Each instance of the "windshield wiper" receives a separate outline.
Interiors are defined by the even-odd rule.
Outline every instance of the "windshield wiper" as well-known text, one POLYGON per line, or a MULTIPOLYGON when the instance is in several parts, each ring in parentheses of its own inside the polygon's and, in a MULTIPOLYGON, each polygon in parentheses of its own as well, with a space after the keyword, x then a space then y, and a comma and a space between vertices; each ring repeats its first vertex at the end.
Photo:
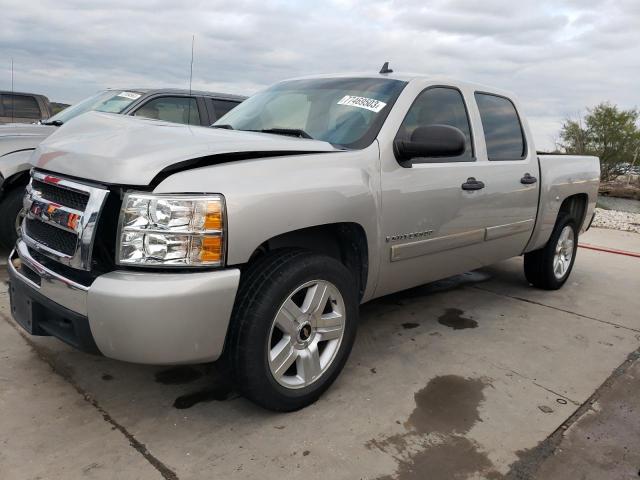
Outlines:
POLYGON ((52 121, 44 121, 41 123, 45 125, 62 126, 64 122, 60 120, 56 120, 52 121))
MULTIPOLYGON (((240 130, 245 131, 263 133, 277 134, 282 135, 293 136, 308 139, 314 139, 308 133, 301 129, 287 128, 268 128, 270 129, 246 130, 240 130)), ((234 130, 233 126, 229 124, 214 124, 210 127, 215 128, 234 130)))
POLYGON ((251 130, 247 131, 251 131, 263 133, 267 133, 283 135, 292 136, 308 139, 314 139, 308 133, 301 129, 289 128, 269 128, 271 129, 251 130))

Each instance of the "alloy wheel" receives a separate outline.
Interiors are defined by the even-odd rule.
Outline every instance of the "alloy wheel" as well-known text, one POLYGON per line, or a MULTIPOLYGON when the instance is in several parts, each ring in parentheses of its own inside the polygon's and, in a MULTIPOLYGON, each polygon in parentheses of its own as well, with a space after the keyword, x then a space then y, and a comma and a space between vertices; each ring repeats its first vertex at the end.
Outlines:
POLYGON ((553 261, 553 270, 555 277, 559 280, 563 278, 569 270, 574 251, 574 230, 570 225, 566 225, 561 232, 556 245, 553 261))
POLYGON ((346 312, 344 301, 338 289, 332 283, 322 280, 314 280, 301 285, 292 292, 280 307, 273 320, 268 340, 267 350, 269 367, 274 379, 282 386, 292 389, 302 388, 310 385, 319 379, 329 368, 333 362, 340 347, 345 330, 346 312))

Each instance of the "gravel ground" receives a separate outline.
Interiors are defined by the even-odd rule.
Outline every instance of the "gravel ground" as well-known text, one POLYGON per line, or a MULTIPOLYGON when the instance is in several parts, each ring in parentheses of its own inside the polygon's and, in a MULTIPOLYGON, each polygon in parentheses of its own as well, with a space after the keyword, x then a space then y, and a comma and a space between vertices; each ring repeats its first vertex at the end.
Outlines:
POLYGON ((640 233, 640 213, 632 213, 614 210, 607 210, 599 208, 596 208, 596 214, 592 225, 593 227, 614 229, 619 230, 640 233))

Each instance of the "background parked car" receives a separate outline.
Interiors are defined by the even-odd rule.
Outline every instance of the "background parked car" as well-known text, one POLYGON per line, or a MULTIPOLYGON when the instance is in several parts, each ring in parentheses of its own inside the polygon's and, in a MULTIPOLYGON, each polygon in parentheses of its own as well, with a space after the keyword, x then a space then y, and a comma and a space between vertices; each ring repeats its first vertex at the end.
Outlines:
POLYGON ((0 91, 0 124, 13 123, 33 123, 51 117, 53 113, 49 100, 46 96, 37 94, 29 93, 5 91, 0 91))
POLYGON ((97 111, 150 118, 184 124, 208 126, 237 105, 247 97, 210 92, 175 89, 132 89, 130 90, 110 90, 102 91, 84 100, 37 124, 13 124, 0 126, 0 246, 9 247, 15 243, 24 188, 28 181, 31 154, 38 144, 64 123, 88 111, 97 111))

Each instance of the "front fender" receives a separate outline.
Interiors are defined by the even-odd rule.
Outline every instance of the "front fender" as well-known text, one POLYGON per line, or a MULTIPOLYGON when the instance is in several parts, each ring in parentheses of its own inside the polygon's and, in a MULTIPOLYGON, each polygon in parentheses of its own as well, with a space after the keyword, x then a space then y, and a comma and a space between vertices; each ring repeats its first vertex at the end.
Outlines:
POLYGON ((377 277, 379 240, 378 210, 380 202, 380 175, 378 146, 376 142, 364 150, 319 154, 278 157, 241 161, 183 171, 170 176, 157 186, 154 193, 220 193, 225 196, 227 211, 227 264, 239 265, 247 262, 258 247, 269 239, 288 232, 314 226, 344 222, 356 223, 362 226, 367 237, 370 261, 367 285, 367 290, 374 285, 377 277))

